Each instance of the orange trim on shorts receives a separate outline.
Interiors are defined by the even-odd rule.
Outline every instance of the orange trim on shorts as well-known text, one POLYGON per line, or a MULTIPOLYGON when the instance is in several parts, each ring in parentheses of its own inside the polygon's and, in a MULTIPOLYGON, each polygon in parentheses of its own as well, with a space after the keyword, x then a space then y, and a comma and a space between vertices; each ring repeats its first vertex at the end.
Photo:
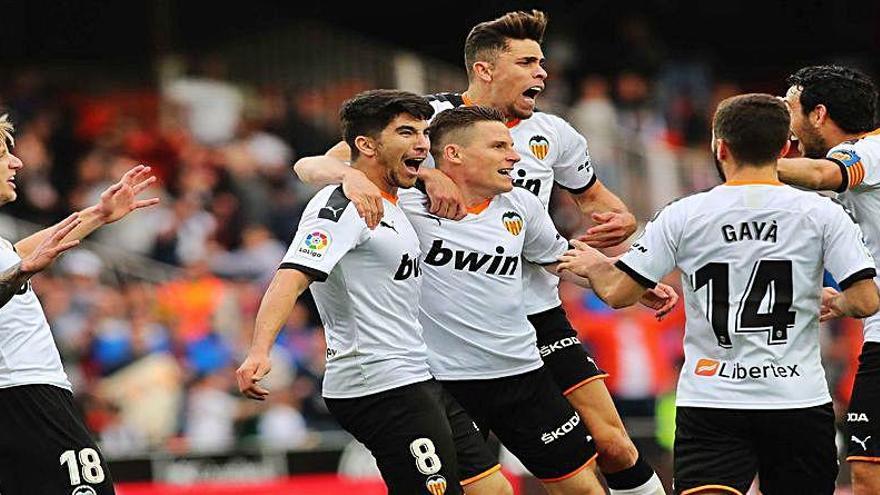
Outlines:
POLYGON ((472 477, 465 480, 460 481, 461 486, 465 486, 485 478, 497 472, 501 469, 501 464, 497 464, 489 469, 477 475, 472 477))
POLYGON ((598 379, 602 379, 606 378, 611 375, 606 373, 605 374, 597 375, 586 379, 570 387, 563 392, 563 395, 566 396, 570 394, 579 388, 589 383, 598 379))
POLYGON ((680 495, 686 495, 698 493, 699 491, 704 490, 710 489, 721 490, 727 491, 733 494, 739 495, 743 495, 742 492, 730 487, 723 485, 706 485, 683 491, 680 495))
POLYGON ((856 456, 848 456, 846 459, 847 462, 853 462, 853 461, 873 463, 880 463, 880 457, 856 456))
POLYGON ((599 454, 595 454, 584 464, 570 473, 560 477, 548 479, 539 478, 540 482, 547 483, 559 482, 570 478, 576 475, 588 467, 595 462, 599 454))

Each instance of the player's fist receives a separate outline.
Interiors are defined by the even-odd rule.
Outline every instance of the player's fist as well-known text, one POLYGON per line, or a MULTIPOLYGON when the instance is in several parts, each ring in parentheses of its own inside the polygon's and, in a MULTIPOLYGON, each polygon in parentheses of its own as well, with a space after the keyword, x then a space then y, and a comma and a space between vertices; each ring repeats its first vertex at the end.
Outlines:
POLYGON ((370 229, 375 229, 383 217, 384 213, 384 208, 380 189, 359 170, 351 169, 345 173, 342 183, 343 192, 347 198, 351 200, 355 207, 359 215, 365 222, 370 229))
POLYGON ((270 372, 271 368, 271 360, 268 354, 263 355, 249 354, 236 373, 236 378, 240 392, 249 398, 257 400, 265 400, 269 393, 268 390, 260 386, 258 382, 270 372))

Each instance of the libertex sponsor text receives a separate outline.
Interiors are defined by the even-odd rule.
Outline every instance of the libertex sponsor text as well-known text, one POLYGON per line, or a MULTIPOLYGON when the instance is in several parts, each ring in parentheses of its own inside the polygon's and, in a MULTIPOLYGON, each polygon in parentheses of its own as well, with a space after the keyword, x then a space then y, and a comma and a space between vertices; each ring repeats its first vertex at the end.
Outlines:
POLYGON ((700 358, 694 369, 694 374, 705 377, 715 377, 730 380, 762 379, 775 378, 785 379, 801 376, 797 364, 788 365, 771 362, 757 365, 745 365, 738 362, 721 361, 705 358, 700 358))

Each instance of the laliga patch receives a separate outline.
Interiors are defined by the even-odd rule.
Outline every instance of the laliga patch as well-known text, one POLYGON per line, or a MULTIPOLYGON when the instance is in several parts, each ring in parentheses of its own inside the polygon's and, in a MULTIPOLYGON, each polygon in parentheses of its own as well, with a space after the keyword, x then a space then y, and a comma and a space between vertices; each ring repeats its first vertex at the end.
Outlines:
POLYGON ((330 234, 326 231, 321 229, 316 229, 305 236, 305 237, 297 249, 297 255, 314 260, 319 260, 323 258, 331 242, 330 234))
POLYGON ((829 158, 839 161, 844 164, 844 166, 848 168, 858 164, 861 160, 858 154, 853 150, 836 150, 828 155, 828 159, 829 158))
POLYGON ((440 475, 433 475, 427 479, 426 483, 426 487, 432 495, 444 495, 446 491, 447 486, 447 482, 444 476, 440 475))
POLYGON ((548 154, 550 150, 550 144, 547 138, 540 135, 536 135, 531 138, 529 142, 529 146, 534 156, 540 160, 543 160, 548 154))
POLYGON ((523 220, 519 214, 513 211, 509 211, 504 213, 502 217, 502 221, 504 226, 508 232, 515 236, 519 235, 522 230, 524 224, 523 220))

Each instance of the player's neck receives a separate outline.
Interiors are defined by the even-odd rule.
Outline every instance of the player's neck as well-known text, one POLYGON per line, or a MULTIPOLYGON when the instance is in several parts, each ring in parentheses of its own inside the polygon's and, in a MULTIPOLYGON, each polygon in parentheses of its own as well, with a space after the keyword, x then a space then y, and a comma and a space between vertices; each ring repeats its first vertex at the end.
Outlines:
POLYGON ((389 182, 388 178, 387 169, 380 164, 372 160, 368 160, 363 158, 360 158, 351 164, 352 168, 356 169, 364 173, 369 180, 377 186, 380 190, 393 196, 397 196, 397 186, 389 182))
POLYGON ((775 163, 769 163, 757 166, 741 166, 731 167, 725 170, 726 179, 725 184, 735 185, 738 184, 781 184, 778 175, 775 163))
MULTIPOLYGON (((466 91, 462 95, 465 105, 474 105, 494 108, 504 113, 503 106, 493 103, 489 90, 476 85, 470 85, 466 91)), ((516 120, 516 118, 505 114, 505 119, 508 121, 516 120)))

